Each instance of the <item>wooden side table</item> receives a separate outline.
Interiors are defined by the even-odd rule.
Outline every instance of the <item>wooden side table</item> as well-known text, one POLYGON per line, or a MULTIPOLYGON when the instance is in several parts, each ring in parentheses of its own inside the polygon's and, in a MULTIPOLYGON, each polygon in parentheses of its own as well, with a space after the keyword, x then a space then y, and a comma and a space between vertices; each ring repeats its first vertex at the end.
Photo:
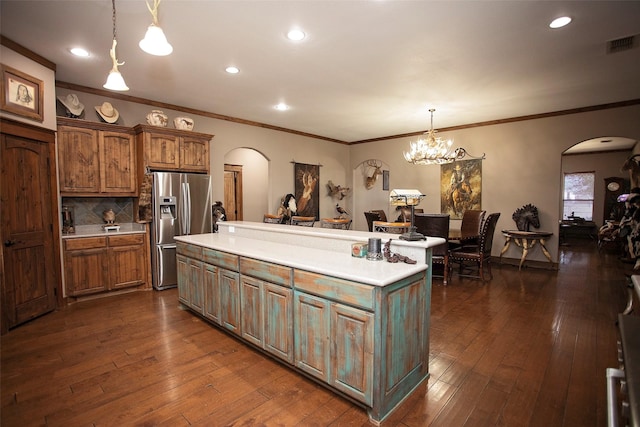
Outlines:
POLYGON ((538 244, 546 258, 547 258, 552 265, 553 263, 551 256, 545 245, 547 239, 554 234, 552 232, 538 231, 526 232, 528 231, 510 230, 501 230, 506 239, 505 244, 500 254, 500 260, 502 259, 502 255, 507 251, 512 241, 516 244, 515 245, 522 249, 522 254, 519 265, 519 270, 520 270, 530 250, 538 244))

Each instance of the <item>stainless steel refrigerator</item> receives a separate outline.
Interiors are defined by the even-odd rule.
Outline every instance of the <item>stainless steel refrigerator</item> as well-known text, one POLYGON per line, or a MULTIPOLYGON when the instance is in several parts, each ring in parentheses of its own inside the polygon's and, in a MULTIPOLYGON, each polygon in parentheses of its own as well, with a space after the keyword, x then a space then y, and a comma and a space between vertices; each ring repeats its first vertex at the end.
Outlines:
POLYGON ((153 214, 151 243, 152 259, 152 273, 153 287, 158 290, 177 287, 176 245, 174 236, 208 233, 212 232, 211 204, 211 179, 210 175, 173 172, 153 172, 153 214))

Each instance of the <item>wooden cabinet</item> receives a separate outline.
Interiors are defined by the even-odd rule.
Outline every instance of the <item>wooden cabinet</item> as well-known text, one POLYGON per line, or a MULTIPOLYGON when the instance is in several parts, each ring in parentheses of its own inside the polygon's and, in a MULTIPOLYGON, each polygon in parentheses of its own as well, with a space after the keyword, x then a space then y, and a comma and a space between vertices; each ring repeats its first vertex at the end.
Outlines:
POLYGON ((147 262, 148 258, 145 243, 144 234, 127 234, 115 236, 70 238, 64 240, 65 286, 67 296, 74 297, 117 290, 130 287, 147 286, 147 262))
POLYGON ((220 325, 231 332, 241 335, 240 304, 240 286, 239 273, 220 268, 218 278, 219 282, 220 314, 220 325))
POLYGON ((208 319, 217 324, 220 324, 220 301, 219 276, 219 271, 218 267, 204 263, 204 299, 205 299, 203 315, 208 319))
POLYGON ((295 337, 295 366, 305 372, 330 384, 335 388, 356 399, 370 405, 373 400, 373 391, 374 317, 372 313, 315 296, 295 291, 295 305, 296 316, 295 337))
POLYGON ((179 300, 184 304, 200 314, 204 314, 205 299, 204 290, 204 267, 202 262, 194 259, 188 258, 182 255, 177 255, 177 267, 178 277, 188 278, 185 280, 179 280, 179 300))
POLYGON ((299 292, 295 292, 295 299, 294 306, 296 322, 294 334, 295 338, 295 365, 301 370, 325 382, 329 382, 329 364, 330 360, 329 341, 329 331, 330 317, 329 302, 325 299, 299 292))
POLYGON ((107 237, 92 237, 90 238, 82 238, 66 239, 64 243, 65 249, 64 255, 65 273, 66 296, 78 296, 106 291, 108 289, 109 277, 107 250, 107 237))
POLYGON ((138 125, 133 128, 136 134, 139 160, 139 166, 142 173, 147 167, 153 170, 164 170, 209 173, 209 146, 213 135, 181 130, 143 125, 138 125))
POLYGON ((98 123, 87 122, 80 120, 58 118, 58 146, 60 191, 62 196, 132 196, 137 194, 136 158, 135 140, 133 130, 125 127, 115 126, 106 127, 98 123))
MULTIPOLYGON (((366 407, 370 418, 377 424, 387 417, 416 387, 428 378, 430 297, 431 276, 428 270, 417 271, 380 286, 309 271, 293 266, 284 251, 279 257, 270 255, 267 262, 258 252, 250 250, 250 242, 226 242, 210 239, 230 252, 193 243, 190 237, 178 237, 177 252, 187 259, 183 263, 187 266, 189 257, 203 261, 205 274, 205 318, 237 335, 245 342, 283 360, 291 367, 341 394, 361 403, 366 407), (255 258, 249 258, 245 253, 252 253, 255 258), (232 253, 240 250, 242 256, 232 253)), ((180 280, 189 280, 189 274, 184 273, 179 281, 180 293, 189 286, 180 286, 180 280)), ((427 247, 426 259, 430 261, 432 248, 427 247)), ((300 249, 292 245, 290 254, 300 249)))

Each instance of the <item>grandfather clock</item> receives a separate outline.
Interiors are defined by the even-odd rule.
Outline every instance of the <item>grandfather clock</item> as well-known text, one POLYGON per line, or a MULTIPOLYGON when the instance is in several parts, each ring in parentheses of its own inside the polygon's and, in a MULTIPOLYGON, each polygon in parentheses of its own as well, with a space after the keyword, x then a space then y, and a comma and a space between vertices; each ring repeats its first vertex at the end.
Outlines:
POLYGON ((605 184, 605 192, 604 205, 603 220, 606 221, 608 220, 619 221, 622 217, 624 213, 624 203, 616 201, 621 194, 629 193, 630 189, 630 183, 628 179, 617 177, 604 178, 605 184))

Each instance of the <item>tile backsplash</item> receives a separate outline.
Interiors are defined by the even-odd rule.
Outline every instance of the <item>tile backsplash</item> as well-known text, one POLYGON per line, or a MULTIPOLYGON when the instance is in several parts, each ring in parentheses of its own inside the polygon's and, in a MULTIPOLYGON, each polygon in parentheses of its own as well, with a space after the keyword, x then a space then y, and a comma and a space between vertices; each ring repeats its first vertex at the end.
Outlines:
POLYGON ((115 222, 119 224, 130 223, 134 222, 133 207, 133 198, 120 197, 116 198, 77 198, 63 197, 61 205, 73 208, 75 225, 101 225, 105 223, 103 219, 103 213, 105 210, 112 209, 116 215, 115 222))

